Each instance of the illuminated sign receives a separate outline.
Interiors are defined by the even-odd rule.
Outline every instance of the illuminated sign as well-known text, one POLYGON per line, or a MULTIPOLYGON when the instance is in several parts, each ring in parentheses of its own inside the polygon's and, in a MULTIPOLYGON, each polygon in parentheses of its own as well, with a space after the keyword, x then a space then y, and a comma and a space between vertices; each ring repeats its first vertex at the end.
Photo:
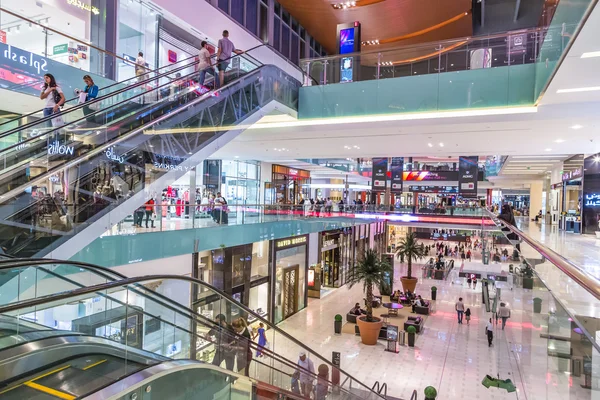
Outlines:
POLYGON ((324 240, 323 243, 323 248, 333 246, 337 243, 335 243, 335 239, 332 239, 328 240, 324 240))
POLYGON ((80 0, 66 0, 69 5, 79 8, 85 11, 87 11, 95 15, 99 15, 100 13, 99 9, 97 7, 89 5, 84 3, 80 0))
POLYGON ((276 248, 278 248, 292 246, 300 244, 303 244, 307 242, 307 237, 305 236, 300 236, 298 237, 280 240, 276 242, 276 248))
POLYGON ((598 193, 593 193, 591 194, 585 194, 584 205, 584 206, 589 207, 596 207, 600 206, 600 194, 598 193))
POLYGON ((159 169, 174 170, 184 171, 188 171, 191 167, 187 166, 175 165, 167 163, 164 163, 154 162, 154 167, 159 169))
POLYGON ((48 154, 51 155, 70 155, 72 156, 74 152, 74 146, 62 145, 57 141, 54 141, 56 142, 50 144, 48 148, 48 154))
POLYGON ((36 71, 39 76, 42 72, 48 72, 47 61, 45 58, 37 56, 35 54, 23 51, 23 50, 13 48, 9 44, 3 53, 4 58, 9 60, 29 67, 36 71))
POLYGON ((105 154, 108 159, 122 164, 123 163, 125 162, 125 159, 123 155, 118 155, 115 153, 114 146, 111 146, 105 150, 105 154))
POLYGON ((298 170, 294 169, 289 168, 291 169, 289 169, 289 174, 292 175, 298 175, 298 170))
POLYGON ((308 272, 308 287, 314 287, 315 283, 315 273, 314 269, 310 269, 308 272))
POLYGON ((54 175, 49 177, 49 181, 52 183, 58 183, 60 180, 58 176, 56 175, 54 175))

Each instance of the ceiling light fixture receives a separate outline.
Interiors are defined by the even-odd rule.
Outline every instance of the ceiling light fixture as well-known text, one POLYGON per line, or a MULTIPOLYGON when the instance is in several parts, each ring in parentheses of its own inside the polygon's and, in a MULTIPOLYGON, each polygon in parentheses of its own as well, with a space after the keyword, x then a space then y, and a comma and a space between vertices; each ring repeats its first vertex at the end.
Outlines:
POLYGON ((598 91, 600 90, 600 86, 594 86, 590 87, 582 87, 578 88, 562 89, 557 90, 556 94, 567 93, 585 92, 594 91, 598 91))
POLYGON ((441 141, 439 144, 440 147, 444 147, 444 145, 441 141))
POLYGON ((545 151, 552 151, 552 149, 550 148, 546 148, 545 151))
POLYGON ((594 51, 592 52, 586 52, 581 55, 581 57, 582 59, 587 58, 591 58, 600 57, 600 51, 594 51))
POLYGON ((428 147, 431 147, 429 148, 433 147, 433 144, 432 143, 428 143, 428 147))
POLYGON ((560 139, 558 139, 553 142, 557 143, 562 143, 566 140, 560 139))
POLYGON ((600 162, 600 156, 595 156, 594 159, 595 162, 600 162))
POLYGON ((578 124, 571 126, 571 129, 577 130, 583 128, 583 126, 578 124))

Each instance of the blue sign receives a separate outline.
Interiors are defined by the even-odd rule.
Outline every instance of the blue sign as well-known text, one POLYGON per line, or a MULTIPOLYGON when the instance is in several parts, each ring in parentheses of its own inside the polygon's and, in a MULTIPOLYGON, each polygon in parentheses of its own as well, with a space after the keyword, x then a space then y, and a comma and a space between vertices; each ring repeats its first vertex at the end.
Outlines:
POLYGON ((354 43, 355 39, 354 34, 354 28, 349 28, 341 30, 340 29, 339 50, 339 54, 346 54, 354 52, 354 43))

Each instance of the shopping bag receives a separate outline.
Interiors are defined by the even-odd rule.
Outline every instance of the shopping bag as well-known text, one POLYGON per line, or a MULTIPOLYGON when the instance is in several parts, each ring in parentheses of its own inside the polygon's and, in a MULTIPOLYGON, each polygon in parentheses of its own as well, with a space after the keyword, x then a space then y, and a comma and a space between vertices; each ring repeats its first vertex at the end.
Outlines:
POLYGON ((78 104, 84 104, 86 101, 87 97, 87 93, 83 92, 84 91, 79 91, 78 96, 78 104))
POLYGON ((65 125, 63 118, 61 114, 57 114, 57 116, 52 118, 51 121, 51 123, 53 127, 60 127, 65 125))
POLYGON ((94 111, 99 111, 100 109, 100 102, 96 102, 89 104, 89 108, 94 111))

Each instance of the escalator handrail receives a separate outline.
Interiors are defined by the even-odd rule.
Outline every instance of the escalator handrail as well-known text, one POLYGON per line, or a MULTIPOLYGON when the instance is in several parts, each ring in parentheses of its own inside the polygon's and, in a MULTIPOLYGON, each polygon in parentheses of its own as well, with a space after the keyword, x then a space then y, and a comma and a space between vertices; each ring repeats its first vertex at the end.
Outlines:
MULTIPOLYGON (((19 132, 32 126, 41 124, 59 116, 63 117, 68 114, 95 103, 99 103, 107 99, 143 85, 148 82, 141 81, 105 95, 72 107, 67 110, 62 111, 21 126, 12 129, 5 132, 0 133, 0 139, 19 132)), ((1 154, 33 139, 38 139, 42 137, 80 121, 86 118, 85 116, 79 119, 47 131, 37 136, 6 147, 0 151, 1 154)), ((199 64, 197 60, 192 63, 160 74, 148 80, 151 81, 159 79, 187 68, 191 65, 199 64)), ((240 54, 236 54, 224 60, 219 60, 210 66, 214 66, 223 61, 231 60, 237 57, 242 57, 247 53, 255 50, 261 47, 265 46, 265 43, 247 50, 240 54)), ((112 105, 106 108, 112 108, 130 101, 135 98, 146 94, 142 92, 132 97, 112 105)), ((89 113, 88 116, 92 116, 104 111, 101 109, 89 113)), ((181 79, 197 75, 196 71, 180 78, 181 79)), ((171 83, 166 83, 153 89, 157 90, 171 83)))
POLYGON ((127 278, 122 280, 105 283, 50 295, 42 296, 32 299, 25 300, 7 305, 0 306, 0 314, 19 310, 25 308, 30 308, 42 305, 47 303, 65 300, 83 295, 116 288, 123 287, 149 281, 166 280, 179 280, 191 282, 200 286, 204 286, 235 305, 264 324, 275 332, 281 335, 295 344, 299 347, 306 350, 326 364, 331 368, 335 368, 358 384, 362 386, 369 392, 375 394, 378 398, 384 398, 363 383, 333 364, 314 350, 299 341, 283 330, 272 324, 246 306, 238 302, 222 291, 211 285, 198 279, 183 275, 158 274, 127 278))
MULTIPOLYGON (((170 112, 152 120, 139 127, 134 129, 126 134, 117 137, 110 141, 103 144, 73 160, 67 163, 59 165, 37 176, 33 179, 1 195, 5 198, 9 198, 17 194, 22 193, 25 189, 42 181, 54 174, 59 170, 75 166, 84 161, 103 152, 108 148, 117 144, 126 139, 132 134, 136 134, 149 128, 176 114, 187 110, 199 102, 205 99, 201 96, 187 103, 185 107, 180 107, 170 112)), ((0 157, 4 150, 15 147, 21 144, 38 139, 40 135, 10 146, 0 150, 0 157)), ((232 86, 239 82, 240 78, 228 83, 228 84, 218 89, 222 92, 232 86)), ((268 66, 262 65, 251 71, 242 78, 246 78, 255 73, 268 66)), ((64 128, 64 126, 60 126, 49 132, 53 132, 64 128)), ((109 106, 116 107, 128 101, 124 100, 123 102, 109 106)), ((155 90, 161 87, 170 84, 168 83, 158 87, 155 90)), ((83 116, 80 120, 74 121, 72 123, 85 119, 83 116)))
MULTIPOLYGON (((156 79, 156 77, 138 81, 138 76, 129 78, 122 81, 116 82, 104 87, 98 89, 99 92, 104 91, 110 88, 118 85, 122 85, 129 81, 136 81, 136 83, 147 83, 156 79)), ((4 122, 0 123, 0 128, 5 125, 34 115, 42 112, 43 108, 29 113, 21 115, 18 117, 8 120, 4 122)), ((187 58, 180 60, 172 64, 167 65, 151 70, 147 71, 146 74, 156 73, 156 72, 166 68, 171 68, 175 65, 191 59, 195 59, 196 56, 192 56, 187 58)), ((47 121, 48 117, 44 117, 40 119, 30 123, 21 125, 21 129, 27 129, 28 125, 34 123, 36 124, 42 121, 47 121)), ((67 99, 63 105, 68 103, 74 101, 78 100, 78 96, 68 99, 67 99)), ((193 63, 187 64, 187 67, 195 65, 195 62, 191 62, 193 63)), ((211 59, 212 57, 215 55, 211 55, 211 59)))

